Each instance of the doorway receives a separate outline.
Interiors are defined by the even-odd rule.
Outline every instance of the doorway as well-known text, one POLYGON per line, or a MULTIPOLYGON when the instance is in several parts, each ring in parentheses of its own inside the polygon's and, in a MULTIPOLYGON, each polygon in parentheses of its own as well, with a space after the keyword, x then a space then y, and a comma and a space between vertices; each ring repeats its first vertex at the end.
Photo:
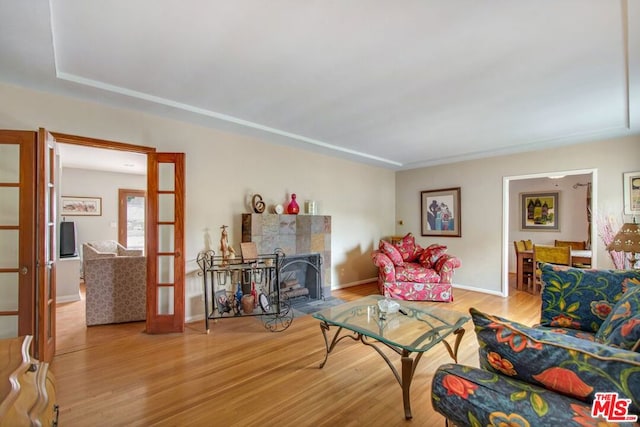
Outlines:
POLYGON ((585 226, 583 231, 572 231, 586 237, 579 240, 590 240, 591 244, 593 269, 597 258, 597 229, 593 215, 597 204, 597 169, 585 169, 581 170, 562 171, 503 177, 503 252, 502 256, 503 276, 501 294, 508 297, 509 291, 509 271, 515 271, 513 241, 530 238, 535 242, 537 241, 541 244, 553 244, 554 239, 563 240, 578 240, 574 238, 561 239, 559 236, 571 237, 571 231, 567 225, 563 228, 563 224, 567 224, 566 217, 581 208, 580 214, 589 215, 591 224, 588 232, 585 226), (514 188, 522 188, 522 183, 533 182, 544 182, 541 180, 547 180, 544 188, 559 192, 560 200, 560 205, 563 209, 562 214, 566 216, 560 218, 560 229, 555 232, 530 232, 520 229, 519 225, 521 209, 519 195, 514 193, 514 188), (564 203, 571 197, 575 197, 576 193, 586 194, 586 183, 591 183, 590 203, 589 208, 590 213, 586 214, 587 206, 587 197, 577 196, 581 203, 564 203))
MULTIPOLYGON (((144 216, 144 249, 147 267, 146 276, 146 324, 144 330, 148 333, 180 332, 184 330, 184 240, 184 178, 185 174, 184 153, 157 153, 155 148, 63 134, 53 134, 59 143, 89 148, 108 149, 111 153, 115 152, 136 153, 144 156, 147 170, 146 183, 142 187, 146 189, 144 216)), ((111 232, 117 233, 118 217, 116 212, 112 220, 103 217, 103 222, 108 224, 111 232)), ((111 207, 117 211, 117 191, 111 207)), ((113 237, 99 240, 119 240, 113 237)))

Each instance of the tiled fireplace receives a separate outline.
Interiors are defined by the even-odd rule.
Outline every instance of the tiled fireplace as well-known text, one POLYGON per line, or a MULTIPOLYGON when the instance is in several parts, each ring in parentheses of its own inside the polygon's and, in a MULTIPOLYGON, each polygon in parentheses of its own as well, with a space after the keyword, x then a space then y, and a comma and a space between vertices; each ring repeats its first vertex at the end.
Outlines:
MULTIPOLYGON (((320 295, 311 288, 308 298, 313 298, 314 294, 317 298, 330 296, 331 280, 331 217, 320 215, 288 215, 266 214, 242 214, 242 242, 255 242, 259 254, 270 254, 277 248, 282 249, 287 257, 285 263, 289 262, 295 259, 307 259, 319 266, 321 271, 320 278, 320 295), (314 260, 314 254, 319 254, 321 258, 319 263, 314 260)), ((294 265, 284 270, 291 269, 294 265)))

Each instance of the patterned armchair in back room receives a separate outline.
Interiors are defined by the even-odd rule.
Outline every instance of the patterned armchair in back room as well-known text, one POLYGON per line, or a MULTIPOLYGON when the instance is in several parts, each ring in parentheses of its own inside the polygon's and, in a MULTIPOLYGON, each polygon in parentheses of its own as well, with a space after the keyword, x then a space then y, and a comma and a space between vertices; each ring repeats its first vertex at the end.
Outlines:
POLYGON ((432 402, 433 408, 457 426, 515 425, 522 426, 578 426, 635 425, 640 411, 640 271, 596 270, 542 264, 541 323, 531 327, 470 308, 479 347, 479 368, 455 364, 441 365, 432 379, 432 402))
POLYGON ((454 270, 462 265, 457 257, 446 253, 448 247, 438 244, 434 244, 424 249, 415 243, 415 237, 409 232, 405 237, 394 245, 384 240, 380 240, 378 249, 373 251, 371 255, 373 262, 379 269, 378 282, 381 294, 393 298, 408 300, 440 301, 449 302, 453 300, 452 281, 454 270))
POLYGON ((146 320, 146 257, 141 255, 143 251, 128 249, 113 241, 83 243, 83 270, 86 293, 86 326, 146 320))

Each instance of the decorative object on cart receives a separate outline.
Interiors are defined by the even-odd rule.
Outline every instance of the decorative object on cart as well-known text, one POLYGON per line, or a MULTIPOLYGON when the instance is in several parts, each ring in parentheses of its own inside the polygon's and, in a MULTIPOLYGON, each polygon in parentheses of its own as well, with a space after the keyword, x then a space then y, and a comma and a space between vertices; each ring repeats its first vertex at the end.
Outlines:
POLYGON ((254 194, 252 198, 252 205, 254 212, 260 214, 264 212, 266 206, 260 194, 254 194))
POLYGON ((102 197, 87 197, 61 196, 61 215, 74 216, 102 216, 102 197))
POLYGON ((629 172, 623 174, 624 209, 624 213, 627 215, 640 215, 640 171, 638 172, 629 172))
POLYGON ((296 216, 299 212, 299 206, 296 200, 297 195, 294 193, 292 194, 291 195, 291 200, 287 207, 287 213, 290 214, 296 214, 296 216))
POLYGON ((204 289, 205 325, 207 334, 210 330, 210 320, 243 316, 260 316, 265 328, 273 332, 285 331, 290 325, 293 319, 293 312, 287 299, 280 295, 279 282, 279 274, 285 254, 282 250, 276 249, 272 254, 258 254, 256 259, 251 262, 245 262, 241 259, 229 260, 215 254, 213 250, 203 251, 198 254, 196 261, 202 271, 204 289), (263 310, 255 310, 255 301, 252 297, 251 292, 256 286, 260 286, 259 304, 263 310), (210 298, 214 298, 213 308, 209 305, 210 298), (270 266, 266 265, 266 260, 271 260, 270 266))
POLYGON ((280 204, 278 204, 273 207, 273 213, 277 214, 279 215, 284 213, 284 207, 280 204))
POLYGON ((616 234, 611 242, 606 248, 610 251, 629 253, 630 257, 626 258, 631 269, 640 269, 640 226, 636 223, 635 216, 632 223, 625 223, 622 227, 616 234))
POLYGON ((246 314, 252 314, 254 309, 254 302, 255 300, 253 296, 254 295, 248 294, 242 296, 241 301, 242 311, 246 314))
POLYGON ((228 240, 228 234, 227 230, 228 226, 227 225, 223 225, 220 227, 222 231, 221 233, 220 244, 221 255, 223 259, 223 262, 227 263, 231 259, 235 259, 235 250, 229 245, 228 240))
POLYGON ((239 314, 242 307, 241 305, 242 297, 243 297, 242 286, 240 282, 237 283, 237 288, 235 294, 235 300, 236 314, 239 314))
POLYGON ((251 293, 250 295, 252 296, 254 304, 253 305, 254 308, 257 308, 258 304, 258 296, 256 288, 255 281, 252 280, 251 285, 251 293))
POLYGON ((461 187, 421 191, 421 236, 461 237, 461 187))
POLYGON ((559 231, 559 192, 540 192, 536 193, 520 193, 521 230, 542 231, 559 231))
POLYGON ((228 298, 226 290, 220 290, 215 293, 215 302, 217 306, 218 311, 222 316, 222 314, 231 312, 231 305, 228 298))

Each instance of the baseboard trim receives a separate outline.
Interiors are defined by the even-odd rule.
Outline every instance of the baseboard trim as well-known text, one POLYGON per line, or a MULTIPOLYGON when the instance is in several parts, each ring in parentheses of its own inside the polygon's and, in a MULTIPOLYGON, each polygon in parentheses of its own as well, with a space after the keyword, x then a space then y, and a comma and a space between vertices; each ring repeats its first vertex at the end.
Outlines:
POLYGON ((476 292, 497 296, 504 297, 503 293, 500 291, 496 291, 479 288, 467 286, 462 285, 452 284, 453 289, 459 289, 463 290, 476 292))
POLYGON ((80 301, 81 299, 79 292, 78 294, 73 294, 61 296, 56 296, 56 303, 63 303, 80 301))
POLYGON ((377 281, 377 277, 373 277, 373 278, 356 281, 338 285, 339 286, 332 286, 331 289, 334 290, 342 289, 360 285, 375 282, 377 281))

